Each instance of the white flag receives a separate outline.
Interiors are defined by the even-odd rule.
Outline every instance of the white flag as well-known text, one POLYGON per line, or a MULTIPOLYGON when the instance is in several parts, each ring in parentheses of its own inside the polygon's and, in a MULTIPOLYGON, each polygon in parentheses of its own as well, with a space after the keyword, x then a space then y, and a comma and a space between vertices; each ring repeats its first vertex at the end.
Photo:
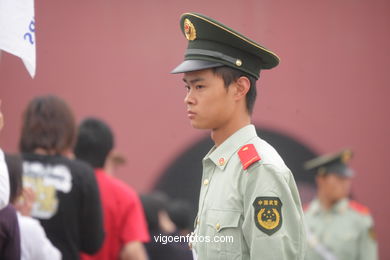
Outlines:
POLYGON ((35 77, 36 63, 36 45, 35 30, 34 7, 34 0, 0 0, 0 50, 3 50, 19 57, 22 59, 31 77, 35 77))

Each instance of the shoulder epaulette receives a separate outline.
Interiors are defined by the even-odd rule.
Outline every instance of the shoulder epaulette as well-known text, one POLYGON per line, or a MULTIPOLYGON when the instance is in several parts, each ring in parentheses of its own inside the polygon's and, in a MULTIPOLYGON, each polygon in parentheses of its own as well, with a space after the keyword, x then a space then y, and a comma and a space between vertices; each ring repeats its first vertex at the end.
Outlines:
POLYGON ((238 154, 244 170, 245 170, 251 165, 255 162, 259 161, 261 159, 255 148, 253 144, 246 144, 248 145, 244 145, 238 152, 238 154))
POLYGON ((355 201, 351 200, 349 203, 349 207, 354 210, 364 215, 370 215, 370 210, 365 206, 355 201))

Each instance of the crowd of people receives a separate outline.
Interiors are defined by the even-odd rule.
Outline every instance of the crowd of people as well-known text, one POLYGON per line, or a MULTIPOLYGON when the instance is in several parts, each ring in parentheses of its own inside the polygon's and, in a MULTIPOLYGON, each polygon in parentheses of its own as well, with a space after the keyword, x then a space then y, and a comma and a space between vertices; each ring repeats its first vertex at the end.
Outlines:
MULTIPOLYGON (((156 259, 194 259, 187 240, 174 243, 162 243, 153 238, 163 235, 186 236, 193 232, 192 205, 184 201, 170 199, 164 193, 156 192, 139 196, 134 189, 113 175, 118 164, 124 163, 124 159, 114 151, 114 134, 109 126, 102 120, 95 118, 86 118, 77 127, 71 110, 63 100, 55 96, 40 96, 31 101, 24 112, 20 143, 20 155, 5 154, 0 149, 0 259, 51 259, 156 259)), ((336 154, 322 156, 314 159, 305 165, 308 170, 316 170, 318 193, 315 200, 305 207, 306 231, 308 238, 306 259, 377 259, 377 252, 373 220, 367 208, 348 198, 350 194, 350 183, 354 173, 347 165, 353 153, 348 149, 336 154)), ((0 119, 0 130, 5 122, 1 114, 0 119)))
MULTIPOLYGON (((169 234, 191 229, 191 212, 187 210, 189 206, 185 201, 172 201, 162 195, 144 195, 142 201, 134 189, 113 175, 117 165, 123 163, 123 159, 114 152, 114 136, 109 126, 104 122, 96 118, 86 118, 77 127, 70 107, 59 97, 49 95, 34 98, 24 111, 21 135, 19 144, 20 155, 5 154, 0 149, 0 259, 34 259, 38 260, 75 259, 165 259, 169 254, 171 259, 188 259, 184 255, 192 256, 187 244, 180 247, 165 248, 151 240, 151 235, 159 233, 169 234), (161 208, 162 202, 158 201, 157 206, 151 202, 165 197, 164 207, 161 208), (170 223, 168 229, 165 223, 170 223)), ((1 113, 0 122, 1 130, 4 120, 1 113)))

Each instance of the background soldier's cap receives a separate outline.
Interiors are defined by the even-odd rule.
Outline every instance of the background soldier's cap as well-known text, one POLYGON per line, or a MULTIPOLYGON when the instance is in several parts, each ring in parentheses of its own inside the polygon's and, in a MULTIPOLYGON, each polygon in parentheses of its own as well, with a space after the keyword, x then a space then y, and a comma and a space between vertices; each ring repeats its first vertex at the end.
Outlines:
POLYGON ((330 173, 335 174, 346 177, 351 177, 354 175, 354 171, 348 167, 347 163, 349 162, 353 155, 351 149, 343 149, 342 151, 332 154, 323 155, 306 162, 305 161, 304 168, 307 170, 314 170, 317 174, 322 175, 328 174, 330 173))
POLYGON ((180 23, 181 30, 188 41, 188 47, 185 54, 185 60, 171 72, 173 74, 193 71, 223 66, 225 65, 242 71, 251 75, 258 79, 259 75, 261 69, 271 69, 279 64, 279 60, 278 56, 264 47, 226 26, 210 18, 200 14, 194 13, 186 13, 181 16, 180 23))

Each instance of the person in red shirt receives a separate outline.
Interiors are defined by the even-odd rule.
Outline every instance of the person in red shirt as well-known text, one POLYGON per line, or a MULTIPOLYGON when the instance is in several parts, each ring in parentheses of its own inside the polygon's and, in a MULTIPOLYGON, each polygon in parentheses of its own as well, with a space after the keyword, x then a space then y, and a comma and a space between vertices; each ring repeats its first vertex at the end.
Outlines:
POLYGON ((87 118, 79 125, 79 132, 74 152, 76 157, 89 163, 94 168, 98 184, 103 207, 105 238, 103 246, 96 254, 92 255, 82 254, 82 260, 113 259, 135 259, 140 260, 147 259, 147 255, 142 242, 148 242, 150 238, 147 228, 146 222, 142 205, 136 192, 126 184, 120 180, 108 174, 104 169, 107 159, 114 146, 114 137, 110 128, 107 124, 100 120, 93 118, 87 118))

